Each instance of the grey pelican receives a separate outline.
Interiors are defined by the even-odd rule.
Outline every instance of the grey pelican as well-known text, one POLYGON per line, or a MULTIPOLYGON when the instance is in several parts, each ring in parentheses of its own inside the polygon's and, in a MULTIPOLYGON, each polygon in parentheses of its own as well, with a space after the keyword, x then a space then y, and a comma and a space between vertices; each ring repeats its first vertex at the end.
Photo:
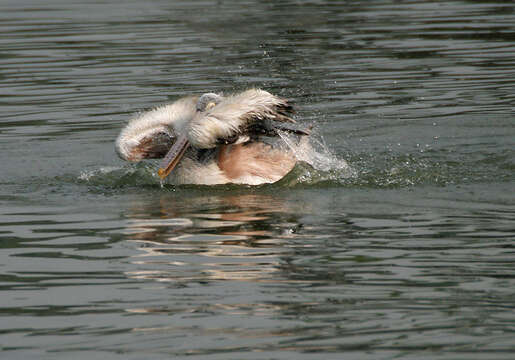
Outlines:
POLYGON ((302 137, 309 134, 309 129, 300 129, 291 124, 296 122, 290 117, 294 110, 288 101, 259 89, 250 89, 239 93, 226 96, 214 93, 185 97, 170 104, 159 107, 144 113, 131 120, 121 131, 116 141, 116 152, 122 159, 135 162, 151 158, 163 158, 158 174, 162 180, 175 184, 203 184, 207 185, 231 183, 256 185, 276 182, 292 170, 297 160, 294 153, 286 146, 277 146, 280 131, 293 133, 302 137))

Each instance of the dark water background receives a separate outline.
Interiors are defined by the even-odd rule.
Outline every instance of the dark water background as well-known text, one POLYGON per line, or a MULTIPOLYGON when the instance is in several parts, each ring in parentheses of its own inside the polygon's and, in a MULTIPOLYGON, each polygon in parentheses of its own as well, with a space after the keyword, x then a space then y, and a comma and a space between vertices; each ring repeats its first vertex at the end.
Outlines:
POLYGON ((515 355, 515 109, 515 3, 509 1, 58 1, 1 1, 0 8, 0 359, 513 359, 515 355), (116 158, 112 144, 124 122, 136 112, 174 100, 179 96, 210 91, 235 91, 256 86, 296 101, 299 121, 315 124, 317 140, 329 149, 329 168, 320 172, 301 167, 279 184, 254 188, 233 186, 160 188, 153 163, 129 165, 116 158), (336 159, 346 159, 355 171, 354 177, 339 171, 336 159))

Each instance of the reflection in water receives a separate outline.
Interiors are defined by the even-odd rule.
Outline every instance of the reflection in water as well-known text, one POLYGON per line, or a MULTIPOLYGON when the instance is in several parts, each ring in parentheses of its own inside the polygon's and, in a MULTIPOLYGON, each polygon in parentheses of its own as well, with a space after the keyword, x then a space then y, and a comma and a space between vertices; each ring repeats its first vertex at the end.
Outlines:
POLYGON ((193 282, 207 282, 221 280, 256 281, 268 281, 274 276, 277 282, 277 276, 272 274, 280 270, 279 257, 287 251, 286 241, 299 225, 291 205, 280 197, 263 194, 227 194, 211 195, 188 198, 186 203, 177 204, 177 196, 164 194, 156 206, 154 202, 140 203, 130 208, 127 213, 128 220, 126 230, 127 238, 141 244, 139 248, 142 253, 134 256, 131 261, 141 269, 126 274, 133 278, 172 282, 184 285, 193 282), (159 218, 141 215, 157 212, 160 214, 159 218))
MULTIPOLYGON (((353 351, 357 338, 365 349, 397 349, 399 342, 408 344, 408 351, 429 346, 432 338, 450 337, 455 340, 440 341, 438 347, 456 349, 463 345, 467 350, 480 334, 493 335, 500 325, 497 316, 504 311, 499 305, 508 306, 507 289, 502 285, 512 282, 495 273, 508 264, 508 260, 489 263, 487 250, 507 254, 506 239, 513 232, 507 227, 509 215, 498 213, 494 219, 487 205, 472 212, 459 208, 451 201, 428 199, 432 209, 420 202, 416 207, 400 206, 394 194, 374 206, 375 213, 369 213, 370 205, 358 198, 348 197, 333 205, 331 195, 323 198, 324 207, 293 195, 221 191, 217 193, 200 191, 183 192, 179 188, 176 192, 162 194, 156 204, 150 199, 136 199, 126 212, 128 219, 125 235, 136 244, 138 253, 129 258, 133 270, 126 272, 127 276, 144 282, 144 287, 151 289, 154 282, 172 301, 145 302, 124 305, 126 312, 133 314, 155 314, 174 317, 162 325, 136 326, 130 331, 149 336, 165 333, 172 338, 185 333, 212 341, 216 334, 225 341, 224 351, 233 352, 246 345, 260 351, 353 351), (489 244, 478 245, 478 235, 485 241, 490 237, 489 244), (480 314, 470 312, 469 307, 484 309, 480 314), (487 298, 481 290, 483 286, 490 289, 487 298), (470 223, 471 218, 479 219, 475 226, 470 223), (246 321, 256 322, 245 327, 246 321), (312 215, 314 206, 319 213, 312 215)), ((194 345, 181 344, 179 354, 203 354, 220 347, 212 343, 200 350, 194 345)), ((498 337, 497 349, 503 349, 505 338, 498 337)))

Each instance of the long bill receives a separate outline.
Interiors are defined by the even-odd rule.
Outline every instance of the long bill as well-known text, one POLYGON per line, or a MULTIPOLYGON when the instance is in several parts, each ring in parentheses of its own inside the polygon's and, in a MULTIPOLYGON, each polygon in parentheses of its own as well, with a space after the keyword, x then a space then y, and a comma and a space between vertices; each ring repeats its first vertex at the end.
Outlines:
POLYGON ((178 138, 172 147, 165 156, 162 161, 158 173, 158 174, 162 181, 166 178, 179 162, 190 145, 189 141, 185 135, 178 138))

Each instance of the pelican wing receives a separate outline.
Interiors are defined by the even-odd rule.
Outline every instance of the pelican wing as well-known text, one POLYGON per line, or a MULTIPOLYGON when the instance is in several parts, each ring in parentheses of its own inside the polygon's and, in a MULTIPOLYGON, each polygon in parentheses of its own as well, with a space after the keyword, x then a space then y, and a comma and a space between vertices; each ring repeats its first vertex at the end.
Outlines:
POLYGON ((271 136, 277 135, 276 129, 288 128, 277 124, 282 123, 292 123, 296 122, 289 116, 293 113, 292 107, 285 99, 277 97, 263 90, 251 89, 241 93, 225 97, 220 103, 205 112, 198 112, 190 124, 187 135, 191 145, 197 148, 213 148, 220 144, 224 144, 246 141, 251 137, 260 135, 271 136))

